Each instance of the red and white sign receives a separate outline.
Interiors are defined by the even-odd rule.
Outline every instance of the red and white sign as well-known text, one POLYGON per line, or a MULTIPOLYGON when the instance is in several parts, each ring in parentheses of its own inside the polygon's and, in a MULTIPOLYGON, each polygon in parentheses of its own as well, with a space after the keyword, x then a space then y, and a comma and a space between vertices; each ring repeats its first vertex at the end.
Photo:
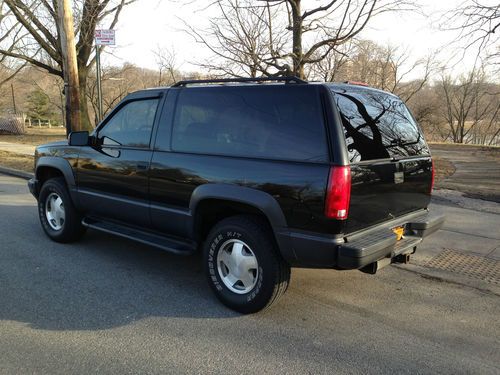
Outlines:
POLYGON ((115 30, 108 30, 102 29, 100 30, 95 30, 95 44, 98 45, 115 45, 115 30))

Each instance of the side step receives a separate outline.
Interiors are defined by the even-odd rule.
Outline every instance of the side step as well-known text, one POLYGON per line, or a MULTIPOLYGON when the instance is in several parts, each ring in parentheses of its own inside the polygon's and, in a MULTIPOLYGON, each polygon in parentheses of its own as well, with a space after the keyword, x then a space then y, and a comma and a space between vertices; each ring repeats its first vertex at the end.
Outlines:
POLYGON ((179 255, 192 255, 196 250, 196 243, 185 241, 145 231, 129 226, 114 222, 102 220, 97 218, 86 217, 82 221, 82 225, 100 231, 126 238, 148 245, 179 255))

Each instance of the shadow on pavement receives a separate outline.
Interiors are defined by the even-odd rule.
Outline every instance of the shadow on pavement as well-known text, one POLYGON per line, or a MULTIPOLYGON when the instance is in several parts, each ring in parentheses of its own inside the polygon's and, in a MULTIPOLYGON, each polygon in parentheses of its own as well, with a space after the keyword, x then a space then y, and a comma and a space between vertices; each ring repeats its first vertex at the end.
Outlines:
POLYGON ((51 241, 45 236, 39 224, 35 206, 0 205, 0 225, 1 230, 0 261, 0 319, 26 322, 34 328, 52 330, 89 330, 104 329, 128 324, 143 318, 153 316, 207 318, 224 318, 240 316, 219 304, 206 283, 200 256, 180 257, 136 243, 90 230, 78 244, 58 244, 51 241))

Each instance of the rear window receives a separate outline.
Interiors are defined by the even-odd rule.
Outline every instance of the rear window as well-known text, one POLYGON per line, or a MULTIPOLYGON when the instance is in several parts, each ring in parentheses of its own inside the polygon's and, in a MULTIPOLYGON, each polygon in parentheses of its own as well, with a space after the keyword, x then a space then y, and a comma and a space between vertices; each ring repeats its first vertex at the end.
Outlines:
POLYGON ((342 120, 350 162, 388 158, 400 158, 430 154, 427 146, 422 133, 405 104, 395 96, 374 90, 360 89, 349 89, 349 91, 336 88, 333 91, 335 95, 335 100, 342 120))
POLYGON ((290 85, 268 86, 188 88, 181 91, 178 98, 174 119, 172 137, 172 149, 176 151, 238 156, 304 161, 328 161, 328 153, 319 95, 315 89, 290 85))

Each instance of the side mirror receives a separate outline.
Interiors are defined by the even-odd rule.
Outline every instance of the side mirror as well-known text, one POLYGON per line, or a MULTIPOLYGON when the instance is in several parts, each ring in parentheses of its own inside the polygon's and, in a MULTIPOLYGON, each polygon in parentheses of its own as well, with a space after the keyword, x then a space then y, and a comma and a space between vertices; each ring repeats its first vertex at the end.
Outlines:
POLYGON ((79 131, 75 132, 71 132, 69 135, 68 140, 68 144, 71 146, 87 146, 89 143, 89 132, 87 131, 79 131))

